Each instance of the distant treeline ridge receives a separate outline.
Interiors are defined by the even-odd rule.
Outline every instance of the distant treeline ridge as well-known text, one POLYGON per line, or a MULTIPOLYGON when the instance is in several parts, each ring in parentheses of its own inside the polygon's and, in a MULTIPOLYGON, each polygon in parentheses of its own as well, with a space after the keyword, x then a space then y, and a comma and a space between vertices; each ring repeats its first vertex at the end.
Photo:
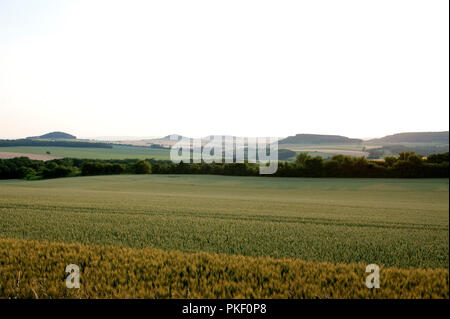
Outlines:
MULTIPOLYGON (((144 160, 129 159, 125 160, 97 160, 70 158, 58 159, 44 162, 30 159, 26 157, 0 160, 0 179, 36 179, 78 176, 122 174, 201 174, 247 176, 259 176, 259 165, 247 163, 182 163, 176 164, 167 160, 156 160, 152 159, 144 160)), ((421 156, 411 152, 403 152, 397 157, 386 157, 384 161, 371 161, 361 157, 355 157, 340 155, 336 155, 326 160, 319 156, 313 157, 305 153, 299 154, 294 162, 279 162, 278 169, 275 174, 262 176, 289 177, 350 177, 373 178, 449 178, 449 153, 435 154, 429 156, 425 159, 421 156)))
POLYGON ((70 141, 62 141, 54 140, 56 141, 48 140, 21 139, 17 139, 15 140, 0 140, 0 147, 26 146, 43 146, 52 147, 50 146, 59 147, 73 147, 94 148, 113 148, 112 144, 97 142, 70 141))

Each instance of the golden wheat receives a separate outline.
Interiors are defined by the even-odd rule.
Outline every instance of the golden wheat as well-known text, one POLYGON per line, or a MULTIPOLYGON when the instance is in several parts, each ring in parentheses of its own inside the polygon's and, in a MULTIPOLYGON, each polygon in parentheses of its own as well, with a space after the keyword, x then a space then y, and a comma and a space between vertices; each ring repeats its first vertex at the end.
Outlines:
POLYGON ((136 249, 111 246, 87 246, 79 244, 69 244, 8 239, 0 239, 0 297, 5 298, 260 298, 449 298, 449 271, 445 269, 417 269, 381 268, 380 289, 368 289, 365 285, 365 264, 336 264, 324 262, 308 262, 296 259, 277 259, 262 257, 231 256, 205 253, 187 253, 154 249, 136 249), (79 289, 67 289, 65 283, 65 267, 69 264, 79 265, 81 272, 81 285, 79 289))

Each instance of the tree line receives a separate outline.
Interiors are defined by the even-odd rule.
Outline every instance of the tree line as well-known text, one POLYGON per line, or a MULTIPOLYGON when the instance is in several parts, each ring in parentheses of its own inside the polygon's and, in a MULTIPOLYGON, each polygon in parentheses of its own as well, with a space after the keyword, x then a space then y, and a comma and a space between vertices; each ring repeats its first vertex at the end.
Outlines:
MULTIPOLYGON (((183 163, 175 164, 168 160, 157 160, 153 159, 141 160, 132 159, 120 160, 95 160, 71 158, 58 159, 47 161, 30 160, 27 156, 10 159, 0 159, 0 179, 26 179, 30 180, 62 177, 125 174, 199 174, 249 176, 259 176, 259 165, 250 163, 183 163)), ((396 157, 387 157, 382 161, 372 161, 362 157, 355 157, 340 155, 336 155, 327 160, 317 156, 313 157, 305 153, 299 154, 294 162, 279 162, 277 173, 265 176, 286 177, 339 177, 386 178, 449 178, 449 153, 433 154, 425 158, 412 152, 402 152, 396 157)))
POLYGON ((113 148, 112 144, 99 142, 94 142, 72 141, 59 141, 45 140, 23 139, 17 139, 13 140, 0 140, 0 147, 26 146, 44 146, 51 147, 49 146, 60 147, 80 147, 87 148, 85 147, 92 148, 113 148))

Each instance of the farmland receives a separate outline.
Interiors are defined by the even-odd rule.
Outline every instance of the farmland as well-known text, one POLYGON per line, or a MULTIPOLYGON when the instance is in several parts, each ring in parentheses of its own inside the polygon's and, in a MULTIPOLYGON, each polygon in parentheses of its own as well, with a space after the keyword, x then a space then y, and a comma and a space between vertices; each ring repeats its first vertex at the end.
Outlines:
POLYGON ((36 160, 45 161, 50 160, 57 159, 60 157, 56 157, 47 155, 44 155, 32 154, 22 153, 1 152, 0 153, 0 159, 10 159, 20 157, 27 157, 32 160, 36 160))
POLYGON ((59 286, 46 288, 41 284, 30 282, 31 278, 46 278, 48 285, 64 278, 64 273, 44 274, 39 272, 74 259, 89 269, 87 277, 104 285, 113 277, 97 278, 102 276, 89 268, 99 264, 126 277, 115 280, 117 288, 85 286, 78 297, 181 297, 190 288, 191 297, 340 297, 448 297, 449 235, 449 196, 448 179, 374 179, 235 177, 200 175, 122 175, 114 176, 81 177, 31 181, 7 180, 0 182, 0 264, 1 282, 7 282, 0 289, 1 296, 35 297, 30 287, 41 297, 71 297, 59 286), (361 282, 353 283, 369 263, 377 264, 393 276, 382 293, 371 293, 361 282), (140 266, 145 273, 148 262, 168 277, 158 282, 151 273, 139 274, 140 266), (322 280, 328 282, 346 281, 345 288, 324 288, 322 280), (293 278, 290 285, 279 273, 280 269, 288 269, 293 278), (22 274, 23 288, 11 287, 14 277, 17 282, 18 270, 22 274), (189 271, 204 266, 207 272, 197 276, 189 271), (233 277, 244 266, 246 273, 237 279, 233 277), (248 277, 260 278, 254 283, 246 285, 248 277), (9 262, 19 266, 20 270, 10 266, 9 262), (215 276, 223 276, 216 285, 215 276), (168 281, 173 284, 169 294, 168 281), (310 282, 306 287, 298 282, 310 282))
POLYGON ((361 157, 361 156, 365 157, 369 154, 363 150, 367 148, 373 147, 369 145, 357 144, 329 144, 331 145, 323 144, 312 145, 308 144, 279 144, 284 148, 294 151, 298 153, 307 153, 313 156, 319 156, 324 158, 328 158, 334 155, 338 154, 352 156, 361 157))
POLYGON ((322 150, 332 150, 353 151, 362 151, 364 147, 368 147, 367 145, 359 144, 280 144, 281 146, 279 147, 290 149, 296 151, 305 149, 322 150))
POLYGON ((61 147, 33 146, 24 146, 2 147, 0 148, 0 152, 4 152, 19 153, 41 155, 46 156, 49 151, 51 156, 58 157, 85 158, 83 159, 146 159, 153 158, 159 160, 165 160, 169 159, 169 150, 159 149, 153 149, 142 147, 138 147, 118 145, 114 145, 113 148, 105 148, 61 147))
POLYGON ((307 262, 296 259, 276 259, 264 257, 255 258, 202 253, 184 253, 177 251, 165 251, 153 248, 139 249, 124 248, 113 246, 88 246, 77 244, 67 244, 17 240, 0 240, 0 296, 10 298, 316 298, 449 298, 449 272, 443 269, 413 269, 383 268, 380 278, 380 289, 366 289, 365 284, 365 264, 340 264, 307 262), (80 265, 80 289, 67 289, 64 282, 66 265, 72 263, 80 265))
POLYGON ((34 181, 0 181, 0 237, 102 245, 108 244, 138 248, 151 247, 189 252, 201 251, 237 255, 299 258, 304 260, 349 263, 355 262, 374 263, 399 267, 448 267, 448 179, 409 180, 403 179, 329 179, 165 175, 122 176, 87 177, 34 181))

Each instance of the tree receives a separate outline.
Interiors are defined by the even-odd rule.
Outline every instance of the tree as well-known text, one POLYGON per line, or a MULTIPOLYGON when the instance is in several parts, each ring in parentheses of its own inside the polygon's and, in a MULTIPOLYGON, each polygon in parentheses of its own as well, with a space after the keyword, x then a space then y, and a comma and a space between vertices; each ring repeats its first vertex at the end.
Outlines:
POLYGON ((297 155, 295 162, 298 166, 303 167, 304 167, 307 160, 312 158, 311 156, 306 153, 301 153, 297 155))
POLYGON ((408 158, 408 162, 409 162, 415 165, 422 165, 423 161, 422 163, 423 156, 416 154, 412 153, 414 154, 411 154, 408 158))
POLYGON ((318 156, 314 157, 309 156, 304 163, 304 167, 308 176, 315 177, 321 176, 322 174, 323 165, 323 161, 322 157, 318 156))
POLYGON ((142 160, 137 162, 133 165, 134 172, 137 174, 150 174, 151 172, 151 165, 147 162, 142 160))
POLYGON ((426 161, 429 163, 435 163, 439 164, 445 162, 449 162, 449 152, 445 152, 447 153, 437 154, 432 154, 428 156, 426 161))
POLYGON ((416 154, 413 152, 400 152, 399 155, 399 160, 402 160, 407 161, 410 156, 416 154))
POLYGON ((384 158, 384 161, 387 167, 393 167, 393 165, 397 162, 397 158, 393 156, 389 156, 384 158))

